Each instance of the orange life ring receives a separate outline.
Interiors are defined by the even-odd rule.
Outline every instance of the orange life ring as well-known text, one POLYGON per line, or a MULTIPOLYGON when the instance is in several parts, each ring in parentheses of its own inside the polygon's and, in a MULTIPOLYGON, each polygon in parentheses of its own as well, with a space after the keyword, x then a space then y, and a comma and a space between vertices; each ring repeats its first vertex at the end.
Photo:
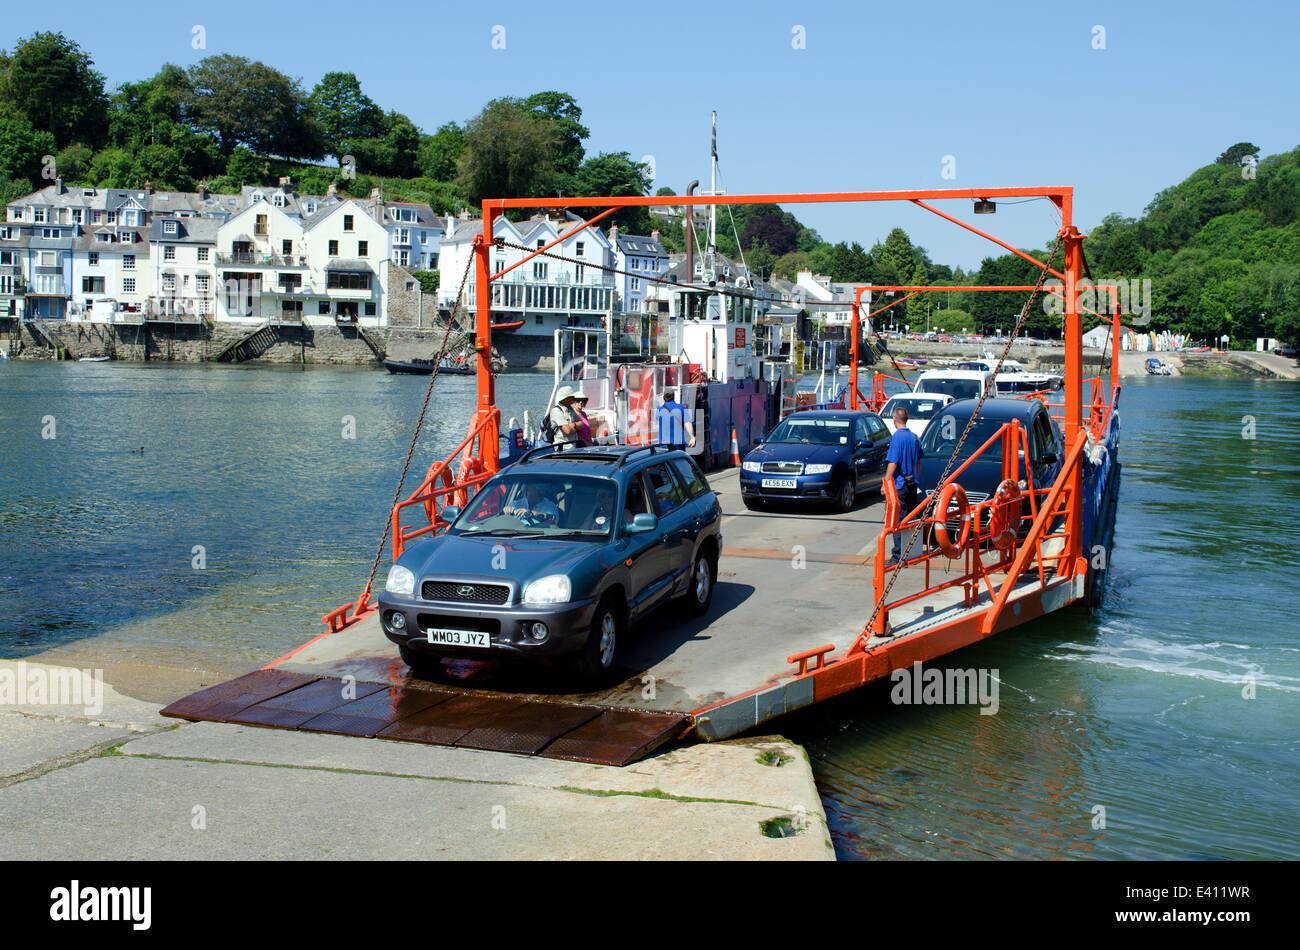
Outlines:
POLYGON ((969 541, 971 530, 969 501, 963 488, 955 482, 946 484, 940 491, 933 516, 935 541, 941 552, 950 559, 957 559, 969 541), (950 538, 946 524, 948 507, 956 498, 957 514, 962 526, 955 544, 950 538))
POLYGON ((462 458, 455 481, 461 486, 449 496, 452 504, 463 508, 471 494, 464 483, 483 473, 485 469, 481 460, 467 453, 462 458))
MULTIPOLYGON (((430 472, 426 479, 426 492, 431 492, 441 488, 451 487, 452 481, 449 471, 442 462, 436 462, 431 468, 430 472)), ((424 510, 431 525, 438 521, 438 503, 436 498, 429 498, 424 501, 424 510)))
POLYGON ((998 487, 993 497, 995 503, 991 506, 990 525, 990 535, 994 547, 1005 552, 1013 549, 1017 539, 1017 530, 1021 521, 1023 500, 1018 484, 1010 479, 1005 479, 998 487))

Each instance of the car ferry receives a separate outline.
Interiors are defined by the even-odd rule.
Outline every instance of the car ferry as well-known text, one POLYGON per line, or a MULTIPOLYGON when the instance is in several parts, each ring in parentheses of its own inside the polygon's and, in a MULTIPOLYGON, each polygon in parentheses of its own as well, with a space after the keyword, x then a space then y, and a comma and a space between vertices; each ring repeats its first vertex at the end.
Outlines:
MULTIPOLYGON (((1051 613, 1097 603, 1105 574, 1095 550, 1110 547, 1120 479, 1119 366, 1104 376, 1084 379, 1077 280, 1083 272, 1083 236, 1071 222, 1073 189, 1054 186, 852 193, 486 200, 473 256, 477 380, 476 409, 465 439, 387 512, 390 564, 378 598, 368 581, 356 599, 324 614, 324 632, 261 670, 182 699, 164 711, 176 715, 625 765, 670 742, 724 739, 1051 613), (511 208, 904 201, 1009 247, 933 204, 1046 198, 1060 217, 1061 270, 1023 254, 1043 271, 1025 306, 1049 276, 1063 280, 1065 365, 1061 390, 1020 395, 1030 412, 994 411, 1009 400, 983 388, 967 406, 951 455, 926 476, 930 495, 913 510, 902 510, 891 480, 853 500, 847 511, 745 507, 739 455, 778 422, 806 409, 786 399, 786 379, 769 379, 737 349, 737 316, 702 321, 690 304, 680 311, 678 362, 617 363, 584 333, 561 338, 556 383, 582 387, 594 411, 608 414, 617 447, 545 448, 546 465, 535 464, 525 425, 503 427, 490 364, 492 321, 489 255, 495 219, 511 208), (696 453, 661 452, 655 422, 658 397, 670 386, 700 416, 696 453), (560 623, 564 653, 580 654, 598 683, 547 663, 512 663, 542 626, 560 623), (499 535, 471 557, 458 549, 479 522, 499 535), (543 504, 519 479, 531 469, 553 491, 543 504), (886 555, 900 534, 905 556, 895 564, 886 555), (609 511, 595 510, 602 491, 609 511)), ((854 352, 842 411, 877 414, 887 398, 882 374, 861 378, 856 352, 870 314, 855 304, 850 338, 854 352)), ((720 289, 703 285, 680 288, 706 300, 720 289)))

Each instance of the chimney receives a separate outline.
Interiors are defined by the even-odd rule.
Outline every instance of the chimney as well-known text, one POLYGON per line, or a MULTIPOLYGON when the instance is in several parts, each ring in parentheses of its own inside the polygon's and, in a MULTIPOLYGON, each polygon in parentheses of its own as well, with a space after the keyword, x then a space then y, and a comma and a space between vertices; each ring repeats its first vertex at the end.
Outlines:
POLYGON ((373 187, 370 196, 371 200, 378 200, 380 196, 380 187, 373 187))
POLYGON ((326 198, 335 198, 337 195, 337 189, 335 183, 331 182, 327 189, 326 194, 326 198))
POLYGON ((286 191, 286 192, 291 190, 292 184, 290 176, 282 176, 278 179, 280 191, 286 191))
POLYGON ((151 181, 147 179, 145 185, 144 192, 146 196, 152 196, 153 191, 151 181))
POLYGON ((619 229, 617 224, 611 224, 609 228, 609 239, 611 246, 611 248, 617 251, 617 241, 619 234, 619 229))
POLYGON ((651 237, 652 241, 656 242, 660 242, 660 232, 657 228, 651 231, 651 237))
POLYGON ((55 183, 56 194, 61 194, 65 193, 65 188, 63 184, 63 180, 61 176, 56 176, 55 183))
POLYGON ((450 238, 454 232, 456 225, 456 220, 450 213, 445 216, 445 236, 450 238))
POLYGON ((459 221, 468 221, 470 216, 468 209, 462 209, 459 214, 459 221))
POLYGON ((198 193, 201 200, 206 201, 208 198, 208 192, 207 188, 205 184, 200 184, 198 193))

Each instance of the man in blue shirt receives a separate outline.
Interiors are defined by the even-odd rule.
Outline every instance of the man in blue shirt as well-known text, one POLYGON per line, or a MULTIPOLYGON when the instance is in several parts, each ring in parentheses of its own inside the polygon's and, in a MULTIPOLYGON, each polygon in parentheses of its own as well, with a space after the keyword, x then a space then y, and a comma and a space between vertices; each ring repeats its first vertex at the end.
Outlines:
POLYGON ((695 437, 688 411, 685 406, 674 401, 675 392, 668 388, 664 393, 664 401, 657 411, 658 440, 660 444, 665 444, 677 449, 695 446, 695 437))
MULTIPOLYGON (((893 479, 900 503, 900 520, 912 511, 918 503, 918 489, 916 478, 923 453, 918 438, 907 426, 908 415, 906 408, 900 405, 894 409, 893 418, 895 428, 886 458, 887 464, 885 479, 893 479)), ((890 563, 899 563, 902 552, 902 532, 895 531, 893 542, 893 551, 890 563)))

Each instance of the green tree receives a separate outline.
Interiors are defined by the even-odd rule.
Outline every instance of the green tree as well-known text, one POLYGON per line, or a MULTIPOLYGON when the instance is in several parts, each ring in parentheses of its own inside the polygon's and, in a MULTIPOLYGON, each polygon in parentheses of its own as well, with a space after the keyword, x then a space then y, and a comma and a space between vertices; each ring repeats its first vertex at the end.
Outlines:
POLYGON ((297 82, 265 64, 229 54, 208 56, 187 71, 192 86, 185 104, 186 112, 195 128, 216 137, 223 154, 230 155, 238 145, 245 145, 257 153, 312 159, 322 157, 325 152, 321 130, 309 109, 306 96, 297 82))
MULTIPOLYGON (((633 161, 628 152, 602 153, 583 162, 575 175, 558 175, 558 184, 564 193, 571 196, 610 197, 642 196, 648 193, 652 181, 646 165, 633 161)), ((626 232, 648 234, 653 225, 646 208, 627 208, 617 212, 609 218, 626 232)), ((592 207, 572 209, 584 218, 594 216, 604 209, 592 207)))
POLYGON ((581 124, 582 110, 572 95, 556 91, 543 91, 531 95, 521 102, 523 106, 551 124, 559 134, 561 142, 554 160, 557 171, 563 173, 573 173, 577 171, 584 157, 583 141, 590 136, 589 129, 581 124))
POLYGON ((448 122, 438 128, 434 134, 421 136, 417 158, 417 164, 421 175, 442 182, 450 182, 455 180, 459 160, 465 149, 465 132, 456 122, 448 122))
POLYGON ((55 140, 53 134, 45 130, 37 131, 24 116, 0 118, 0 178, 41 180, 45 155, 55 155, 55 140))
POLYGON ((56 156, 56 166, 58 174, 68 183, 89 181, 87 177, 94 152, 90 147, 80 143, 74 143, 60 150, 56 156))
POLYGON ((329 72, 316 84, 308 98, 311 113, 320 127, 322 142, 326 152, 340 160, 349 152, 343 147, 346 142, 380 137, 384 130, 384 113, 363 91, 355 73, 329 72))
POLYGON ((1216 160, 1216 164, 1225 165, 1240 165, 1244 157, 1258 155, 1259 147, 1247 142, 1239 142, 1225 150, 1216 160))
POLYGON ((495 99, 466 124, 465 149, 460 160, 457 181, 459 191, 475 204, 487 197, 531 197, 551 195, 560 172, 555 160, 565 142, 557 127, 514 99, 495 99))
POLYGON ((79 140, 98 147, 104 141, 108 125, 108 100, 104 91, 104 77, 93 68, 93 61, 77 44, 59 33, 39 32, 18 42, 12 54, 0 53, 0 99, 8 103, 9 108, 25 117, 34 128, 47 131, 53 136, 57 148, 79 140))

